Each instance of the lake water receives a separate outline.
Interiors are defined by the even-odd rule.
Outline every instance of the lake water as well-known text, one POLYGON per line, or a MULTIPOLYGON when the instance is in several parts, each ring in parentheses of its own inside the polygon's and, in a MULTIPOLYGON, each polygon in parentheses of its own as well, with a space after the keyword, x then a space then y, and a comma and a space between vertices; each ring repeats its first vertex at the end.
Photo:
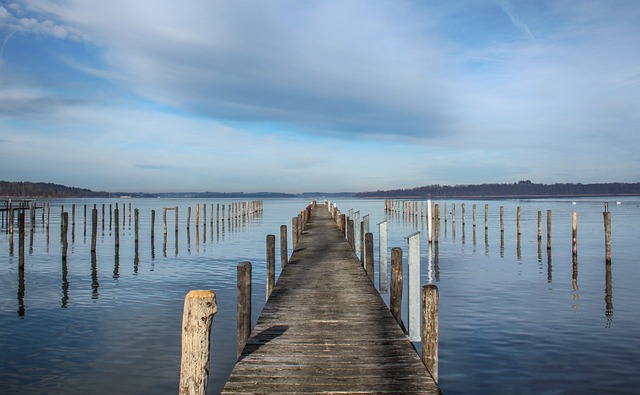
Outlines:
MULTIPOLYGON (((299 199, 265 199, 263 212, 242 220, 211 224, 211 204, 227 205, 235 200, 110 199, 90 200, 50 200, 51 215, 48 233, 38 210, 34 232, 26 231, 24 274, 19 273, 18 232, 11 238, 4 226, 0 234, 0 386, 2 394, 144 394, 177 393, 180 359, 181 323, 184 297, 190 289, 214 289, 220 309, 213 320, 211 373, 208 393, 219 393, 236 360, 236 264, 241 261, 253 262, 253 321, 257 320, 265 299, 265 235, 279 235, 281 225, 291 226, 291 219, 310 202, 299 199), (76 204, 75 230, 69 223, 68 260, 63 266, 60 238, 61 204, 68 211, 76 204), (113 229, 109 227, 109 205, 116 205, 127 208, 121 221, 120 246, 116 253, 113 229), (96 260, 91 260, 91 208, 98 203, 99 213, 96 260), (174 231, 175 213, 168 212, 168 236, 164 242, 162 208, 179 206, 179 230, 177 240, 174 231), (139 242, 136 254, 134 221, 129 214, 129 204, 140 211, 139 242), (155 237, 151 243, 151 210, 156 210, 155 237), (83 205, 89 205, 89 218, 85 235, 83 205), (200 227, 195 226, 195 204, 200 204, 200 227), (192 207, 190 230, 186 228, 187 208, 192 207), (202 204, 207 204, 206 228, 203 222, 202 204), (103 229, 101 204, 108 208, 103 229)), ((388 220, 390 247, 402 247, 406 261, 407 235, 421 231, 422 283, 435 283, 440 291, 439 322, 439 384, 445 394, 484 393, 518 394, 613 393, 637 393, 640 389, 640 305, 636 296, 640 277, 640 197, 616 198, 462 201, 438 201, 442 207, 446 203, 447 222, 442 221, 437 252, 429 248, 425 221, 394 213, 385 215, 383 200, 335 199, 338 206, 345 214, 350 208, 369 216, 377 258, 378 223, 388 220), (606 272, 602 210, 606 200, 612 215, 612 261, 610 273, 606 272), (571 227, 573 211, 578 213, 578 254, 576 271, 572 260, 571 227), (552 209, 552 244, 547 254, 546 211, 552 209), (543 238, 539 244, 537 236, 537 211, 543 211, 543 238), (500 205, 505 209, 505 233, 501 242, 499 218, 500 205), (516 233, 516 209, 522 207, 520 244, 516 233), (489 204, 488 231, 484 230, 484 205, 489 204), (477 226, 473 232, 472 205, 477 204, 477 226), (461 202, 466 204, 465 227, 461 226, 461 202), (455 230, 450 214, 452 202, 456 205, 455 230)), ((276 258, 281 255, 276 241, 276 258)))

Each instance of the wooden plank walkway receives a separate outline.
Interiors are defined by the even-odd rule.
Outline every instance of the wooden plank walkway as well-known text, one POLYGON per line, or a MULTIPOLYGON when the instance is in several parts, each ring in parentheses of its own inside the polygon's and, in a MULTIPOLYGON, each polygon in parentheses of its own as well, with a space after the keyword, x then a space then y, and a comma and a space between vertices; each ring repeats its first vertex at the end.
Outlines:
POLYGON ((223 394, 287 393, 440 394, 438 387, 388 309, 324 205, 317 205, 291 257, 290 262, 284 269, 238 361, 223 390, 223 394))

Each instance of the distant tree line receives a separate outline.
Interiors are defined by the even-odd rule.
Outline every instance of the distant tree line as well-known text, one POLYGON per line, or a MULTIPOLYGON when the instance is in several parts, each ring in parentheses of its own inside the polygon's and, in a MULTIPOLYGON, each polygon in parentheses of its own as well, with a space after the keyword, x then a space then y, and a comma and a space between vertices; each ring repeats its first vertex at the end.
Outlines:
POLYGON ((36 182, 18 182, 0 181, 0 196, 5 197, 34 198, 65 198, 88 197, 108 197, 110 193, 104 192, 97 192, 86 189, 79 188, 50 183, 36 182))
POLYGON ((515 183, 462 185, 432 185, 413 188, 382 191, 356 193, 355 196, 359 198, 388 197, 406 198, 429 197, 437 198, 454 197, 479 198, 522 197, 560 197, 640 195, 640 183, 596 183, 592 184, 570 183, 543 184, 533 183, 528 180, 515 183))

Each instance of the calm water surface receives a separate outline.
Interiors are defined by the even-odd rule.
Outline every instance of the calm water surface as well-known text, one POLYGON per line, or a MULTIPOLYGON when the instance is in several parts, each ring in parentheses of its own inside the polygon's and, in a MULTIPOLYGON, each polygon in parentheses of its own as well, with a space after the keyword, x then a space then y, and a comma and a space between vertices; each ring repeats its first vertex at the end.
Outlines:
MULTIPOLYGON (((12 239, 4 227, 0 233, 0 386, 3 394, 143 394, 176 393, 179 379, 181 319, 184 295, 191 289, 215 289, 219 306, 213 325, 210 394, 218 393, 234 364, 236 348, 236 264, 244 259, 253 262, 253 320, 257 319, 265 300, 265 235, 279 235, 280 225, 287 224, 309 201, 296 199, 264 200, 264 211, 245 220, 211 224, 210 204, 227 205, 235 200, 106 199, 102 200, 51 200, 51 218, 48 232, 39 211, 33 234, 27 224, 24 273, 19 272, 19 247, 17 231, 12 239), (61 260, 60 225, 61 205, 69 212, 76 203, 75 229, 70 224, 67 265, 61 260), (90 217, 85 236, 83 205, 99 207, 97 258, 91 259, 90 217), (116 252, 113 227, 109 226, 109 204, 127 208, 121 221, 120 246, 116 252), (162 208, 179 206, 179 232, 176 240, 173 211, 168 214, 168 236, 164 242, 162 208), (136 252, 134 223, 129 214, 129 204, 140 211, 139 244, 136 252), (155 237, 151 243, 151 210, 156 210, 155 237), (195 226, 195 204, 200 204, 200 227, 195 226), (202 204, 208 204, 206 228, 203 223, 202 204), (187 208, 192 207, 190 230, 186 228, 187 208), (101 204, 106 204, 105 224, 102 228, 101 204)), ((438 201, 444 210, 437 252, 428 246, 426 224, 419 218, 409 218, 401 213, 385 214, 382 200, 335 200, 342 212, 353 209, 369 216, 377 251, 378 222, 389 221, 389 247, 407 248, 406 236, 421 231, 422 283, 435 283, 440 289, 440 385, 444 393, 564 394, 575 393, 638 393, 640 389, 640 313, 635 291, 640 279, 640 198, 597 198, 587 199, 460 201, 438 201), (609 200, 612 214, 613 258, 609 274, 604 261, 603 202, 609 200), (575 271, 571 249, 571 215, 578 212, 578 257, 575 271), (548 254, 546 237, 546 210, 552 210, 552 244, 548 254), (543 238, 539 244, 537 236, 537 211, 543 211, 543 238), (516 233, 516 209, 522 207, 520 244, 516 233), (505 232, 501 241, 499 207, 505 207, 505 232), (488 231, 484 229, 484 204, 489 204, 488 231), (477 227, 472 227, 472 204, 477 205, 477 227), (452 203, 456 205, 455 227, 450 214, 452 203), (466 204, 464 228, 460 204, 466 204)))

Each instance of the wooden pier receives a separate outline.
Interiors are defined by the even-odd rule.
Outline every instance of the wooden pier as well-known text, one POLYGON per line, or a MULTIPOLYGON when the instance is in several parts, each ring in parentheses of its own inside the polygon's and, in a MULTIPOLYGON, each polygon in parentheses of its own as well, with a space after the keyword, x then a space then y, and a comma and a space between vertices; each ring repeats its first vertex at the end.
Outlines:
POLYGON ((377 291, 349 244, 325 207, 318 204, 297 243, 290 260, 283 270, 223 390, 222 394, 286 393, 439 394, 439 388, 377 291))

